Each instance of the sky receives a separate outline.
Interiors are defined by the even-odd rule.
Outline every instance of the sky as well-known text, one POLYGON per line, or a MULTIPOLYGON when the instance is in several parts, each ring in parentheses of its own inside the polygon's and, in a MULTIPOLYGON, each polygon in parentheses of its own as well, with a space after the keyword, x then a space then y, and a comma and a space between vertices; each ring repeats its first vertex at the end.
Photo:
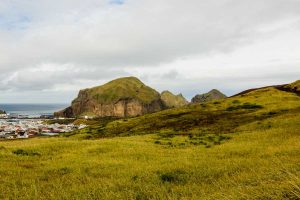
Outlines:
POLYGON ((228 95, 232 95, 249 88, 288 83, 300 79, 300 0, 192 0, 186 1, 172 0, 23 0, 0 0, 0 103, 70 103, 77 95, 80 89, 101 85, 113 79, 126 76, 135 76, 151 87, 159 91, 168 90, 176 94, 181 93, 189 100, 196 94, 204 93, 216 88, 228 95))

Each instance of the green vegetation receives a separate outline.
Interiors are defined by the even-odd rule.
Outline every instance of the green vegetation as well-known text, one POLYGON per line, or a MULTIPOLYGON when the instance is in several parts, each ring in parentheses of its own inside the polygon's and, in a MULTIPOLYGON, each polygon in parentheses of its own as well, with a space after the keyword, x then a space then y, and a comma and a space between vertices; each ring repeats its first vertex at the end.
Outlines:
POLYGON ((277 199, 300 199, 300 193, 300 148, 300 96, 291 92, 286 92, 273 88, 266 88, 247 93, 240 96, 202 104, 196 104, 133 118, 123 119, 89 120, 90 126, 86 129, 69 134, 65 137, 51 138, 36 138, 28 140, 0 141, 0 199, 134 199, 277 199))
POLYGON ((288 89, 294 92, 298 92, 296 93, 300 94, 300 80, 296 81, 296 82, 286 85, 284 88, 288 89))
MULTIPOLYGON (((223 140, 222 145, 214 145, 209 148, 203 145, 162 145, 154 143, 162 136, 156 135, 149 135, 93 140, 79 140, 75 138, 38 138, 29 140, 13 141, 2 141, 0 151, 0 199, 155 199, 284 199, 299 199, 300 191, 299 145, 300 113, 297 111, 254 122, 241 126, 231 135, 229 140, 223 140), (17 155, 13 152, 21 149, 27 152, 37 152, 40 156, 17 155)), ((175 136, 170 139, 174 144, 181 136, 175 136)), ((188 136, 182 136, 181 140, 185 140, 188 136)))
MULTIPOLYGON (((80 91, 81 93, 85 93, 87 94, 82 96, 86 99, 86 95, 94 99, 99 103, 105 104, 114 103, 121 99, 132 98, 136 99, 143 103, 148 104, 155 100, 159 99, 160 95, 157 91, 147 86, 138 79, 134 77, 126 77, 124 78, 120 78, 107 83, 101 86, 96 87, 80 91)), ((79 101, 80 96, 73 102, 79 101)))

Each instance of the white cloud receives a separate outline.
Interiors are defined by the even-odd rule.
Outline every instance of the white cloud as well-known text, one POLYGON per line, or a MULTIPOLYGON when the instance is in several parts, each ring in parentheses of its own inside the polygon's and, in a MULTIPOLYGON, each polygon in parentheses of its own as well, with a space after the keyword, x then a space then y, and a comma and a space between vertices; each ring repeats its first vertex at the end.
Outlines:
MULTIPOLYGON (((51 99, 48 101, 71 101, 70 96, 74 96, 80 88, 101 84, 108 80, 119 76, 134 75, 141 77, 144 81, 160 90, 169 89, 175 92, 182 92, 190 97, 194 94, 216 87, 220 88, 230 94, 246 88, 263 84, 271 84, 278 82, 291 81, 299 76, 299 63, 300 41, 299 37, 300 27, 300 1, 290 0, 198 0, 182 1, 166 0, 162 1, 144 0, 126 0, 121 4, 106 0, 69 0, 21 1, 2 0, 0 5, 0 90, 8 97, 8 91, 17 95, 22 91, 26 94, 32 94, 32 99, 36 98, 34 90, 40 90, 57 97, 56 100, 51 99), (58 96, 62 91, 69 95, 58 96)), ((1 102, 12 101, 11 97, 0 100, 1 102)))

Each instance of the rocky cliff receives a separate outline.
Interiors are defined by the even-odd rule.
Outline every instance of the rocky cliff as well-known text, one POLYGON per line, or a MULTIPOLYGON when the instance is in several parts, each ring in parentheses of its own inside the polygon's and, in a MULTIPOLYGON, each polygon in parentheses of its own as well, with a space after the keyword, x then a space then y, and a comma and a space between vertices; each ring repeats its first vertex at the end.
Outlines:
POLYGON ((55 117, 81 117, 85 116, 94 117, 129 117, 142 115, 147 113, 156 112, 162 110, 164 106, 159 93, 153 89, 147 86, 138 79, 134 77, 127 77, 114 80, 104 85, 80 91, 77 98, 72 102, 71 106, 59 112, 55 113, 55 117))
POLYGON ((219 91, 215 89, 211 90, 210 92, 203 94, 196 95, 192 100, 192 103, 200 103, 209 101, 213 100, 226 99, 224 98, 228 97, 219 91))
POLYGON ((166 107, 171 108, 177 108, 188 104, 188 101, 184 98, 182 94, 176 95, 175 95, 172 93, 168 91, 163 91, 161 94, 161 98, 164 103, 166 107))

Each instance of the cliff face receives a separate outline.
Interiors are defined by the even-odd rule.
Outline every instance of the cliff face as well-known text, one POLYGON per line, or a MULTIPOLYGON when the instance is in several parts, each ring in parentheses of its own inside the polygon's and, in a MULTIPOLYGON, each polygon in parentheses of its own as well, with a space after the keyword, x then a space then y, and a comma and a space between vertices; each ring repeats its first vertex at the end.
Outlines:
POLYGON ((176 95, 175 95, 172 93, 168 91, 163 91, 161 94, 161 98, 164 103, 167 106, 165 107, 172 108, 177 108, 188 104, 188 101, 184 98, 182 94, 176 95))
POLYGON ((192 103, 200 103, 214 100, 225 99, 227 96, 222 93, 219 91, 215 89, 211 90, 210 92, 203 94, 196 95, 192 100, 192 103))
POLYGON ((160 94, 153 89, 147 86, 140 81, 136 78, 132 77, 117 79, 106 84, 101 86, 89 89, 81 90, 79 93, 77 98, 73 101, 71 106, 62 111, 55 113, 55 116, 60 117, 78 117, 82 116, 97 117, 129 117, 143 115, 148 113, 160 111, 164 108, 164 104, 160 98, 160 94))

